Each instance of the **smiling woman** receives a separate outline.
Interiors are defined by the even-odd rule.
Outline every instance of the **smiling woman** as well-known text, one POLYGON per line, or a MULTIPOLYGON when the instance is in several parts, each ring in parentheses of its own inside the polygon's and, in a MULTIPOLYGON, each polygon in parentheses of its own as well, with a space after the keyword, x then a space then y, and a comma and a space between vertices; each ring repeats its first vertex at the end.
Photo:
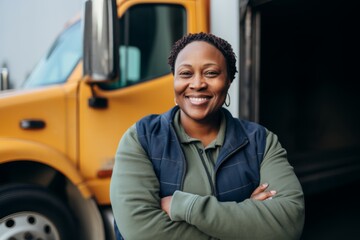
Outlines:
POLYGON ((236 58, 231 46, 228 42, 214 35, 205 33, 188 34, 175 43, 168 59, 174 78, 175 101, 177 105, 165 113, 146 116, 129 128, 120 141, 116 155, 110 189, 111 200, 116 224, 117 239, 170 239, 215 239, 300 239, 304 221, 304 200, 301 186, 288 161, 285 150, 278 141, 277 136, 261 125, 241 119, 234 118, 229 111, 223 108, 227 93, 236 73, 236 58))

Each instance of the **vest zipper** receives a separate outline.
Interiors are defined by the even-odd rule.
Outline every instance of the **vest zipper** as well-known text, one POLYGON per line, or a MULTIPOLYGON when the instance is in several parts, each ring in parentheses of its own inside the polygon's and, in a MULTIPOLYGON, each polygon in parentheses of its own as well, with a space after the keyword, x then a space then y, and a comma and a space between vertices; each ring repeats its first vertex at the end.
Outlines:
MULTIPOLYGON (((183 187, 185 179, 186 172, 187 166, 187 162, 186 162, 184 153, 180 142, 178 138, 177 140, 178 145, 177 143, 176 145, 179 149, 181 153, 182 153, 181 158, 183 162, 183 173, 181 177, 181 181, 180 183, 179 190, 183 191, 183 187)), ((177 136, 176 132, 172 124, 170 124, 170 131, 172 131, 173 136, 177 136)))

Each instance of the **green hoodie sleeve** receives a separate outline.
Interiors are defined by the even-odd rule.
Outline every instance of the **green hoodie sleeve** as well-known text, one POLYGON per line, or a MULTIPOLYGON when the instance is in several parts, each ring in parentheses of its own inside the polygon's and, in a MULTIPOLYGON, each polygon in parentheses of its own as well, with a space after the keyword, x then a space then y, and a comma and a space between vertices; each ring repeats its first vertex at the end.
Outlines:
POLYGON ((172 239, 195 239, 199 240, 206 239, 213 239, 196 228, 196 227, 185 222, 173 222, 168 216, 160 207, 159 188, 159 183, 155 174, 151 163, 137 139, 136 129, 135 124, 126 132, 119 143, 115 159, 115 164, 110 186, 110 197, 113 211, 116 222, 121 233, 126 240, 139 239, 143 240, 146 239, 167 240, 172 239))
POLYGON ((283 240, 300 239, 305 219, 304 210, 304 200, 302 188, 293 170, 293 167, 288 163, 286 150, 281 147, 276 135, 268 131, 266 148, 263 161, 261 165, 260 173, 261 183, 269 183, 269 190, 277 190, 276 195, 270 200, 261 201, 249 199, 239 203, 233 202, 220 202, 213 196, 200 196, 180 191, 176 191, 172 199, 170 209, 170 216, 173 221, 184 221, 196 227, 205 233, 219 239, 242 239, 256 240, 265 239, 283 240))

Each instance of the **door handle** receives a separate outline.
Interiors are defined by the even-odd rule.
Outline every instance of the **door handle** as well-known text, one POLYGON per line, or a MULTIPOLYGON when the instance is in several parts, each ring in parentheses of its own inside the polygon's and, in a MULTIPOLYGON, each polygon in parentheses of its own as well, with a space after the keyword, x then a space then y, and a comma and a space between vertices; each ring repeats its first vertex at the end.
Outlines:
POLYGON ((20 121, 20 127, 23 129, 28 129, 26 130, 35 129, 41 129, 45 128, 46 125, 44 121, 43 120, 33 119, 25 119, 20 121))

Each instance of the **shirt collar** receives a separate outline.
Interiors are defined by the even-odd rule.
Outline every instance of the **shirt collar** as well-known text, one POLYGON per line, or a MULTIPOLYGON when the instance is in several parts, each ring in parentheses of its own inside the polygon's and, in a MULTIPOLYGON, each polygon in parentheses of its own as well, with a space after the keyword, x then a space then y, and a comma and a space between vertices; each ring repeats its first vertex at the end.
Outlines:
MULTIPOLYGON (((180 122, 180 110, 179 110, 175 113, 174 118, 174 122, 173 120, 175 130, 178 136, 181 143, 186 143, 199 142, 199 140, 195 138, 190 137, 185 131, 183 127, 180 122)), ((217 146, 222 146, 224 142, 226 129, 226 120, 225 115, 221 110, 221 119, 220 128, 217 137, 205 148, 213 148, 217 146)))

